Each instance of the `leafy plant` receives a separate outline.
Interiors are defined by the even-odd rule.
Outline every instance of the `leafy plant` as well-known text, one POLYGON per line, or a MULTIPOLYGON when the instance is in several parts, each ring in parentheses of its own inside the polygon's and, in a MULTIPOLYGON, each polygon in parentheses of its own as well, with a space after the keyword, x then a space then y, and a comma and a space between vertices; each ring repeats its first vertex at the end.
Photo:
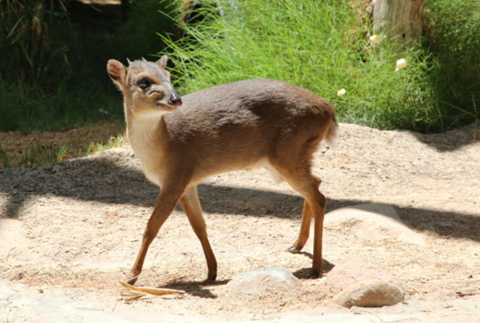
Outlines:
POLYGON ((50 85, 66 66, 68 46, 61 39, 61 34, 70 30, 67 12, 68 0, 2 0, 0 4, 0 30, 3 36, 0 40, 0 52, 3 58, 0 67, 0 71, 3 72, 2 77, 15 80, 36 87, 50 85), (16 71, 10 75, 5 75, 7 69, 16 71))
POLYGON ((105 71, 107 59, 114 58, 126 61, 126 58, 134 59, 156 53, 164 47, 156 33, 172 31, 173 23, 158 11, 174 10, 169 5, 172 1, 144 0, 131 1, 126 17, 119 4, 86 4, 77 0, 0 0, 0 96, 2 100, 0 107, 0 131, 19 130, 26 132, 34 130, 51 130, 66 129, 92 122, 107 119, 116 122, 123 118, 121 99, 105 71))

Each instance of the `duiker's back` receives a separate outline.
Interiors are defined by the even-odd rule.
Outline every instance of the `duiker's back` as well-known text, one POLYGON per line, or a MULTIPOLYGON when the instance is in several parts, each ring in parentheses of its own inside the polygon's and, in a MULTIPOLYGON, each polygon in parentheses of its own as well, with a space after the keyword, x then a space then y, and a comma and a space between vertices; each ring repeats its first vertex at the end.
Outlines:
POLYGON ((203 176, 257 166, 268 166, 269 160, 277 158, 297 158, 304 155, 306 151, 299 153, 299 149, 315 149, 317 144, 326 134, 326 125, 335 119, 333 106, 321 97, 305 89, 283 82, 264 79, 256 79, 224 84, 193 93, 182 97, 183 105, 174 112, 164 115, 165 123, 172 140, 171 154, 177 151, 197 166, 203 176), (288 153, 284 152, 288 147, 288 153))

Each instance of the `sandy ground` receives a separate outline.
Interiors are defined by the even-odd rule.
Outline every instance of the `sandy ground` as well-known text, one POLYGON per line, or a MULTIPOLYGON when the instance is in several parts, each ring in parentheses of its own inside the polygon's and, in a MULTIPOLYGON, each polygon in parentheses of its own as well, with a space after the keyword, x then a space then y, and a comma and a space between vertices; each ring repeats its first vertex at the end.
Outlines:
MULTIPOLYGON (((333 305, 321 285, 325 278, 310 280, 306 278, 311 265, 312 239, 300 255, 284 252, 295 240, 299 230, 302 200, 286 183, 278 184, 263 170, 231 173, 213 177, 199 187, 199 193, 208 227, 210 240, 219 264, 217 283, 205 286, 206 266, 201 247, 181 208, 173 213, 150 248, 144 270, 136 285, 168 287, 185 290, 186 294, 153 298, 127 303, 119 299, 118 280, 125 278, 138 250, 143 231, 159 189, 145 180, 139 168, 139 164, 129 147, 110 150, 95 156, 28 169, 0 169, 0 278, 25 285, 35 292, 84 300, 95 299, 113 311, 130 313, 131 319, 142 321, 140 313, 155 313, 185 318, 222 318, 252 320, 286 317, 292 313, 350 313, 364 309, 346 310, 333 305), (276 266, 284 268, 302 279, 302 290, 291 294, 267 293, 240 296, 229 293, 225 284, 241 272, 276 266)), ((426 240, 424 246, 381 239, 368 242, 358 239, 352 230, 326 227, 324 235, 324 277, 341 260, 351 255, 360 256, 390 271, 410 287, 407 303, 383 309, 368 309, 369 313, 404 313, 421 310, 418 304, 436 304, 437 308, 455 308, 457 303, 480 304, 480 144, 473 130, 458 130, 443 134, 427 135, 396 131, 383 131, 342 123, 336 146, 329 149, 322 147, 316 155, 314 173, 323 179, 321 189, 328 199, 327 211, 350 205, 375 202, 392 205, 406 224, 426 240)))

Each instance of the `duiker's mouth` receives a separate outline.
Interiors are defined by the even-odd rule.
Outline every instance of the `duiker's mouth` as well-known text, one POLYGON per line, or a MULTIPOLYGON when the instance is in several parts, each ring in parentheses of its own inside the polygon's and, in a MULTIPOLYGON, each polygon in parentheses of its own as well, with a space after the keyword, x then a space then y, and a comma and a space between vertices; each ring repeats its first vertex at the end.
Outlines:
POLYGON ((168 100, 168 104, 173 106, 178 107, 182 105, 182 101, 180 97, 176 97, 178 98, 172 98, 168 100))
POLYGON ((157 100, 155 104, 156 104, 156 106, 162 110, 171 111, 173 111, 177 109, 181 104, 174 104, 170 102, 170 100, 167 101, 163 100, 157 100))

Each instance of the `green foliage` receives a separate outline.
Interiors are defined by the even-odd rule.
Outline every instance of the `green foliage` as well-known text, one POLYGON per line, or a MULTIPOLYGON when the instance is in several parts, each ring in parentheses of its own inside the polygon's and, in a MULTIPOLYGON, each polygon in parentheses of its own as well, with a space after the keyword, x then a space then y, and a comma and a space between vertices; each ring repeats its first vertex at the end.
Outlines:
POLYGON ((108 119, 116 122, 120 122, 123 112, 121 108, 121 101, 117 93, 111 93, 100 88, 80 88, 70 89, 68 81, 64 81, 56 86, 55 92, 32 88, 14 83, 10 84, 0 80, 0 95, 2 102, 0 106, 0 129, 6 131, 19 130, 26 132, 33 130, 62 130, 75 126, 103 119, 108 119))
POLYGON ((186 36, 177 42, 173 24, 176 9, 183 0, 133 0, 126 16, 114 6, 86 5, 76 0, 0 0, 0 98, 0 130, 21 130, 64 129, 101 119, 122 120, 121 99, 105 72, 106 61, 111 58, 122 60, 144 57, 152 59, 153 53, 164 52, 164 42, 168 43, 170 55, 175 65, 174 76, 180 93, 188 93, 221 83, 251 78, 269 78, 282 80, 308 88, 334 103, 342 121, 389 129, 399 128, 433 132, 459 126, 478 120, 480 111, 476 108, 480 103, 480 7, 477 0, 426 0, 427 34, 420 47, 402 55, 408 62, 407 68, 394 72, 396 59, 403 58, 393 54, 386 39, 378 46, 370 46, 371 26, 364 27, 350 6, 351 1, 319 0, 202 0, 195 2, 201 6, 191 16, 197 22, 182 25, 186 36), (335 94, 344 87, 348 92, 340 98, 335 94))
POLYGON ((98 153, 100 153, 109 149, 122 147, 128 145, 126 138, 125 139, 122 135, 118 135, 120 136, 110 138, 108 142, 105 144, 98 142, 91 143, 87 149, 85 153, 85 155, 92 155, 98 153))
POLYGON ((68 146, 54 147, 43 147, 36 145, 30 148, 16 163, 12 162, 10 158, 1 145, 0 146, 0 167, 6 168, 15 167, 25 167, 27 168, 40 166, 45 164, 50 163, 61 161, 66 159, 70 157, 69 150, 68 146))
POLYGON ((287 0, 260 0, 214 1, 204 0, 200 14, 207 18, 196 24, 184 25, 187 37, 179 41, 168 40, 178 82, 180 92, 187 93, 218 84, 251 78, 269 78, 283 80, 310 89, 334 103, 341 120, 385 129, 398 128, 425 131, 439 131, 458 124, 456 115, 452 117, 451 111, 456 109, 441 103, 438 99, 438 83, 442 81, 434 76, 442 72, 438 60, 426 51, 418 50, 404 53, 403 57, 407 59, 408 67, 394 73, 396 59, 403 58, 396 56, 387 40, 383 40, 381 46, 373 47, 369 44, 368 37, 347 1, 287 0), (347 89, 347 94, 338 98, 336 92, 343 88, 347 89))
POLYGON ((68 157, 69 151, 68 146, 54 147, 46 148, 38 146, 32 146, 21 159, 16 167, 23 167, 27 168, 36 167, 49 163, 62 161, 68 157))
POLYGON ((120 9, 120 5, 87 5, 75 0, 6 0, 0 2, 0 56, 0 93, 2 100, 0 107, 0 130, 19 130, 23 131, 65 129, 103 119, 115 121, 124 119, 120 96, 106 73, 106 60, 113 58, 125 61, 127 57, 133 60, 161 50, 164 45, 157 35, 158 32, 171 32, 174 24, 159 11, 169 12, 172 8, 168 1, 150 0, 136 0, 131 2, 126 17, 120 9))
POLYGON ((4 168, 19 167, 23 167, 27 168, 36 167, 73 158, 83 157, 99 153, 109 149, 121 147, 127 145, 127 141, 123 136, 119 135, 119 136, 110 138, 107 143, 95 142, 91 143, 85 150, 77 149, 79 150, 73 149, 68 145, 63 145, 59 147, 53 146, 45 146, 35 145, 24 151, 22 157, 17 160, 8 155, 0 143, 0 167, 4 168))
POLYGON ((0 61, 0 71, 3 78, 7 71, 14 71, 8 78, 34 87, 41 86, 45 87, 60 74, 67 63, 67 48, 61 39, 70 29, 66 7, 68 0, 12 0, 0 1, 0 31, 2 36, 0 40, 0 53, 3 57, 0 61))
POLYGON ((7 168, 12 167, 11 161, 10 158, 3 148, 1 144, 0 145, 0 166, 3 168, 7 168))
POLYGON ((81 30, 81 34, 72 50, 72 63, 73 73, 87 79, 91 82, 97 82, 110 90, 114 89, 111 82, 106 73, 106 64, 108 60, 113 58, 122 61, 126 64, 127 57, 132 60, 144 57, 148 59, 164 48, 163 42, 156 33, 169 33, 173 31, 174 25, 170 18, 161 12, 167 13, 176 8, 169 4, 173 1, 147 0, 136 0, 131 2, 127 12, 126 18, 119 17, 115 20, 105 18, 93 20, 78 20, 77 30, 81 30))
POLYGON ((432 55, 432 67, 429 75, 431 84, 435 88, 435 92, 441 110, 445 112, 448 117, 448 122, 453 126, 459 126, 480 118, 480 112, 476 107, 480 102, 480 3, 475 0, 426 0, 426 18, 428 23, 426 43, 432 55))

